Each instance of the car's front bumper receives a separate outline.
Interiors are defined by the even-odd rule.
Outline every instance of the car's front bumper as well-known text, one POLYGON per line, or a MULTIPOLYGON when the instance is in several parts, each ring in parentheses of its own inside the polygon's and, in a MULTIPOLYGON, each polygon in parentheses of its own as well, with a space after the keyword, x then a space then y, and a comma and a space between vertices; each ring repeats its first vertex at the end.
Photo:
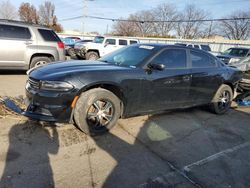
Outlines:
POLYGON ((74 49, 76 54, 76 55, 81 56, 79 57, 85 58, 85 54, 86 54, 85 50, 81 49, 74 48, 76 49, 74 49))
POLYGON ((53 122, 71 122, 72 118, 72 110, 71 104, 74 99, 74 94, 70 92, 53 92, 37 90, 30 88, 26 88, 26 97, 27 109, 23 114, 27 117, 34 120, 46 121, 53 122))

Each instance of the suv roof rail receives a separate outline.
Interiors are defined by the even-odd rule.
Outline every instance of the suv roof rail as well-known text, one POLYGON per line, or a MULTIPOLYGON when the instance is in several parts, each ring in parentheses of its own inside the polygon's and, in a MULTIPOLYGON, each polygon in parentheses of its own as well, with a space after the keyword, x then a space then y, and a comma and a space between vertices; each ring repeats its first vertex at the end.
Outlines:
POLYGON ((13 23, 21 24, 24 25, 28 25, 42 27, 49 28, 46 26, 41 24, 37 24, 23 21, 15 20, 4 19, 0 19, 0 22, 13 23))

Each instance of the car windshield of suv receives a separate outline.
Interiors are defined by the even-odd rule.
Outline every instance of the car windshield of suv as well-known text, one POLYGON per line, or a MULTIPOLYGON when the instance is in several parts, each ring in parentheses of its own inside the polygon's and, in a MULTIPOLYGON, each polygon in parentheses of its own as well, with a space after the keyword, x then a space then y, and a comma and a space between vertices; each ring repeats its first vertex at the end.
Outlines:
POLYGON ((95 43, 102 43, 104 39, 104 37, 95 37, 93 41, 95 43))
POLYGON ((231 48, 222 53, 224 55, 229 55, 233 56, 242 57, 246 56, 248 52, 248 49, 241 49, 231 48))
POLYGON ((155 47, 154 46, 146 45, 135 45, 137 46, 132 45, 132 46, 125 47, 118 50, 99 59, 99 61, 101 61, 105 62, 122 66, 125 66, 134 68, 138 66, 142 61, 152 55, 154 52, 155 47))

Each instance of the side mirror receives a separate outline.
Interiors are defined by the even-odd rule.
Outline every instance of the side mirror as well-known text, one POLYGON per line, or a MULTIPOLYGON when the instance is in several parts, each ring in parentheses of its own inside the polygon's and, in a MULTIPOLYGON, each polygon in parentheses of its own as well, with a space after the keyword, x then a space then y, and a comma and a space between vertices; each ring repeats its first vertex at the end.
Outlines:
POLYGON ((148 63, 148 67, 151 69, 157 70, 161 71, 165 69, 165 65, 163 64, 154 63, 150 63, 149 65, 148 63))
POLYGON ((104 45, 104 47, 107 47, 109 43, 107 41, 104 45))

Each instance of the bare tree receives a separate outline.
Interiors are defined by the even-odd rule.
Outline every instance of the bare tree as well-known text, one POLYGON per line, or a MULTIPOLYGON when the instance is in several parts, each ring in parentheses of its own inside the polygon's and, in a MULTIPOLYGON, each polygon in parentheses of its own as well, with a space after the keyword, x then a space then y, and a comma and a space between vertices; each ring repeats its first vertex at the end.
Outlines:
POLYGON ((173 21, 177 20, 178 16, 178 12, 175 6, 171 4, 165 3, 160 5, 159 6, 152 10, 153 14, 153 18, 158 21, 161 21, 159 22, 155 22, 153 26, 154 30, 155 33, 160 36, 167 36, 171 35, 168 33, 175 28, 174 27, 176 26, 176 23, 172 22, 163 22, 166 21, 173 21))
POLYGON ((27 22, 32 23, 38 24, 39 22, 39 16, 37 12, 35 7, 29 3, 22 3, 19 8, 19 12, 20 20, 27 22))
MULTIPOLYGON (((115 35, 124 36, 134 36, 136 35, 138 31, 137 32, 137 27, 134 22, 126 21, 118 21, 113 24, 113 32, 115 35)), ((131 18, 128 18, 128 20, 131 20, 131 18)), ((122 19, 124 18, 119 18, 122 19)))
POLYGON ((153 35, 153 28, 154 22, 153 24, 154 18, 154 14, 153 16, 152 11, 149 10, 145 11, 141 11, 131 15, 130 18, 132 20, 137 22, 134 22, 136 27, 137 27, 136 29, 139 33, 139 35, 144 37, 145 36, 153 35))
POLYGON ((55 16, 55 8, 54 4, 49 1, 45 1, 44 4, 40 5, 39 8, 39 14, 42 25, 43 24, 47 26, 49 26, 53 24, 53 19, 55 16))
POLYGON ((238 11, 234 12, 230 15, 225 18, 230 18, 235 19, 237 20, 230 20, 220 22, 220 32, 221 34, 229 39, 238 40, 245 40, 249 38, 250 36, 250 20, 248 19, 237 19, 240 18, 249 18, 250 16, 250 12, 246 11, 245 12, 241 11, 238 11))
POLYGON ((0 5, 0 18, 3 19, 7 19, 12 20, 17 19, 17 12, 15 6, 11 4, 12 3, 8 0, 1 2, 0 5))
POLYGON ((44 4, 40 5, 39 7, 39 11, 40 23, 54 29, 56 30, 54 31, 61 32, 63 29, 61 25, 57 23, 57 18, 55 14, 55 5, 49 1, 45 1, 44 4))
POLYGON ((186 38, 191 39, 201 37, 204 27, 204 22, 196 21, 195 22, 191 20, 201 20, 207 18, 207 14, 204 10, 200 9, 198 9, 195 5, 191 4, 188 5, 186 5, 186 6, 182 12, 183 13, 179 13, 178 19, 180 20, 191 21, 189 22, 178 22, 176 29, 177 35, 182 38, 186 38))

